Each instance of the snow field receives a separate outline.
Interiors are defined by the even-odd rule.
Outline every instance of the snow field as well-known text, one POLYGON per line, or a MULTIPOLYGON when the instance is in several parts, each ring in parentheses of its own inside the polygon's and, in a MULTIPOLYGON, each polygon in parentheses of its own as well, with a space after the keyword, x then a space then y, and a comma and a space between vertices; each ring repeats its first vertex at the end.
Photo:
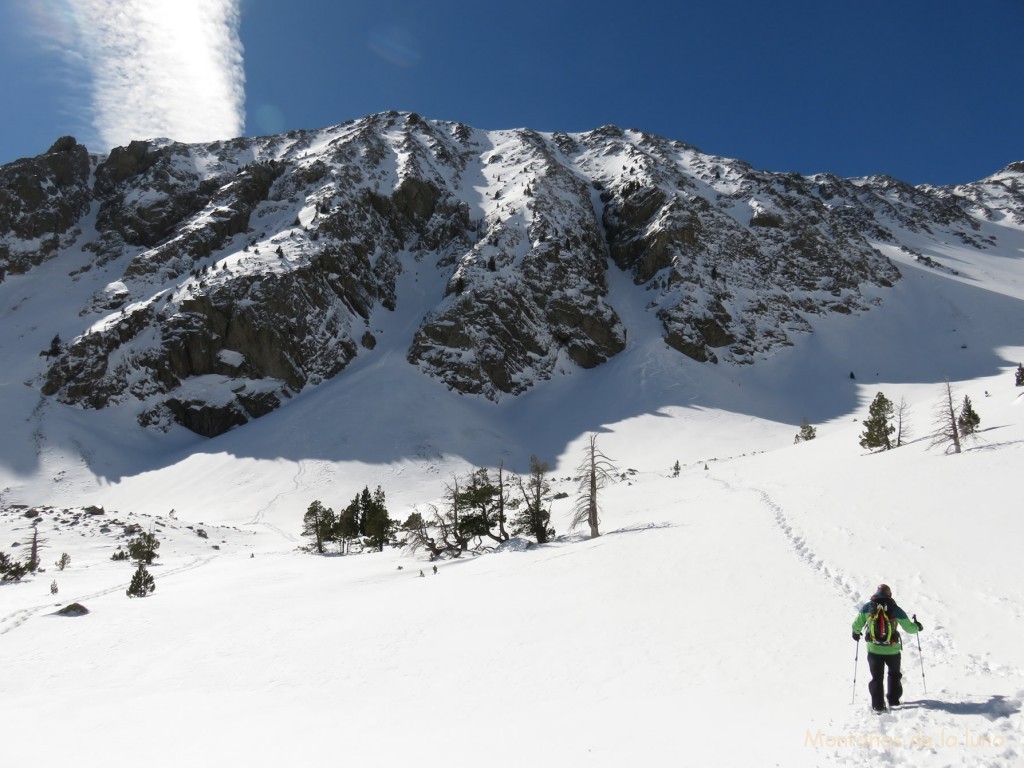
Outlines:
MULTIPOLYGON (((140 520, 164 520, 154 596, 134 601, 124 596, 132 565, 108 560, 119 536, 47 524, 46 572, 0 588, 0 748, 5 762, 100 767, 144 760, 152 766, 294 764, 564 766, 760 765, 1019 766, 1024 759, 1024 601, 1017 499, 1024 403, 1011 372, 1024 355, 1018 256, 1022 240, 1002 222, 981 222, 980 239, 997 232, 1002 248, 980 253, 921 236, 906 241, 940 264, 930 269, 898 249, 886 250, 905 274, 878 307, 859 317, 815 316, 815 332, 755 366, 699 366, 665 347, 646 292, 612 267, 608 299, 629 331, 627 350, 590 372, 564 367, 520 397, 496 404, 454 395, 410 366, 404 358, 428 297, 440 295, 449 274, 403 253, 397 312, 375 310, 367 326, 378 340, 334 380, 300 393, 284 408, 209 442, 179 429, 163 435, 139 429, 129 412, 77 410, 38 396, 39 353, 57 331, 66 339, 81 329, 76 312, 112 279, 100 269, 66 278, 90 259, 74 250, 0 286, 0 351, 12 364, 0 371, 0 493, 5 504, 100 505, 140 520), (440 569, 402 552, 321 558, 298 552, 302 513, 314 498, 338 510, 366 485, 384 487, 392 518, 441 499, 445 483, 479 465, 524 473, 531 453, 551 463, 555 490, 574 493, 573 475, 589 431, 626 476, 603 493, 602 536, 594 541, 565 531, 573 498, 554 501, 555 543, 438 563, 440 569), (915 638, 906 638, 903 710, 877 718, 867 711, 867 659, 849 637, 854 613, 881 580, 926 627, 921 639, 927 691, 915 638), (968 393, 982 418, 982 432, 960 457, 927 448, 933 410, 948 376, 958 402, 968 393), (877 391, 909 403, 914 432, 899 450, 870 455, 858 446, 861 421, 877 391), (92 611, 79 619, 48 615, 74 600, 92 611), (818 428, 815 442, 792 444, 804 417, 818 428), (64 550, 73 558, 65 573, 50 565, 64 550), (203 524, 209 540, 186 529, 203 524)), ((512 187, 521 157, 464 169, 461 190, 478 218, 510 203, 484 197, 484 179, 499 175, 512 187)), ((355 128, 301 134, 288 146, 261 146, 260 154, 316 152, 355 128)), ((19 557, 26 553, 26 519, 0 513, 0 548, 19 557)), ((579 165, 618 175, 640 155, 584 156, 579 165)), ((302 202, 270 211, 267 229, 311 214, 302 202)), ((400 178, 398 159, 374 182, 389 190, 400 178)), ((498 147, 504 134, 477 132, 472 140, 498 147)))
MULTIPOLYGON (((93 564, 84 548, 62 576, 61 603, 83 593, 92 614, 78 619, 54 618, 38 610, 15 625, 18 601, 39 606, 53 571, 0 590, 5 614, 0 670, 20 692, 17 707, 4 707, 11 734, 35 734, 39 718, 62 723, 67 737, 40 746, 36 738, 14 739, 12 759, 33 753, 86 765, 109 762, 112 724, 124 754, 159 743, 149 762, 160 765, 230 759, 249 765, 337 759, 338 751, 367 765, 523 764, 644 765, 851 764, 877 750, 893 765, 1013 765, 1021 747, 1020 565, 1006 554, 1019 532, 997 503, 977 504, 966 520, 954 488, 991 501, 1011 492, 1021 426, 1007 423, 1006 447, 975 447, 956 458, 913 444, 887 454, 867 455, 856 446, 857 423, 820 428, 818 441, 702 462, 687 460, 678 479, 663 467, 674 427, 695 431, 724 417, 712 412, 676 418, 641 418, 614 425, 600 440, 611 456, 634 444, 638 472, 606 491, 602 538, 567 535, 544 547, 441 562, 436 576, 427 562, 398 552, 321 558, 294 552, 294 544, 265 529, 217 552, 201 539, 186 539, 153 569, 158 591, 147 600, 128 600, 123 593, 131 568, 126 563, 93 564), (867 712, 867 665, 861 647, 855 705, 851 705, 854 645, 848 627, 860 602, 883 578, 893 586, 898 601, 922 620, 928 694, 922 690, 917 646, 909 642, 904 654, 905 709, 878 719, 867 712), (901 519, 885 501, 905 484, 901 519), (936 523, 901 531, 900 522, 923 519, 936 523), (88 580, 72 582, 77 568, 87 568, 88 580)), ((569 499, 556 502, 556 528, 564 535, 569 499)), ((301 510, 273 523, 296 533, 301 510)), ((1000 412, 984 411, 994 423, 1017 409, 1006 399, 1000 412)))

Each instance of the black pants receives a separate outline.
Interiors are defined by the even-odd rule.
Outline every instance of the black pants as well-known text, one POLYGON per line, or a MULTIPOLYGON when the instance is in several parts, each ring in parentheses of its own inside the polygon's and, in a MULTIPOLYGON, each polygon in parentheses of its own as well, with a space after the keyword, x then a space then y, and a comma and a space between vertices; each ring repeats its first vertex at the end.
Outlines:
POLYGON ((874 654, 869 652, 867 656, 871 679, 868 685, 873 709, 883 709, 886 698, 890 705, 900 703, 903 693, 901 678, 901 654, 888 655, 874 654), (883 675, 886 667, 888 667, 888 676, 887 697, 884 695, 885 691, 883 687, 883 675))

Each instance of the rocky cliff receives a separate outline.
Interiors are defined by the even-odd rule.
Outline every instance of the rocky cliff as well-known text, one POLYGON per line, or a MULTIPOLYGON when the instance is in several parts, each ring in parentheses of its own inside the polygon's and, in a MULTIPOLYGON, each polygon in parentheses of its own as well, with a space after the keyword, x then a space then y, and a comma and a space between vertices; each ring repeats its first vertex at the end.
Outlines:
POLYGON ((409 301, 424 303, 405 350, 409 362, 457 391, 493 399, 518 394, 550 376, 561 360, 588 369, 624 350, 627 333, 609 297, 609 269, 626 272, 660 322, 665 343, 701 364, 750 364, 812 330, 817 316, 868 312, 902 276, 883 248, 896 247, 941 267, 919 249, 921 243, 951 242, 977 249, 999 248, 998 231, 990 223, 1024 227, 1024 167, 1017 163, 981 182, 954 187, 915 187, 884 177, 856 179, 765 172, 656 136, 610 127, 573 135, 522 130, 484 132, 456 123, 428 121, 413 114, 384 113, 323 130, 187 146, 164 140, 134 142, 105 156, 92 155, 72 138, 62 138, 45 154, 0 167, 0 279, 28 279, 43 265, 68 260, 71 281, 94 286, 76 311, 75 329, 45 352, 36 384, 45 395, 86 408, 132 407, 142 425, 161 427, 175 421, 203 435, 216 435, 277 408, 292 395, 340 374, 358 354, 375 346, 370 317, 409 301), (414 266, 438 277, 435 295, 399 291, 400 277, 414 266))

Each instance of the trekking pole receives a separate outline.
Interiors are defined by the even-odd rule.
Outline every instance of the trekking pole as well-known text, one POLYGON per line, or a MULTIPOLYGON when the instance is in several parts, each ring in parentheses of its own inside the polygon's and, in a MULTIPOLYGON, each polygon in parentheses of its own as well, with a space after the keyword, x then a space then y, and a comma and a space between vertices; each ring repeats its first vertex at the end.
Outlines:
MULTIPOLYGON (((924 689, 924 693, 927 693, 927 689, 923 661, 923 656, 921 651, 920 632, 916 632, 915 634, 917 641, 919 652, 919 658, 921 666, 922 678, 924 689)), ((917 624, 916 614, 913 614, 912 619, 917 624)))
POLYGON ((859 639, 856 643, 855 660, 855 665, 853 681, 853 689, 851 701, 851 705, 855 703, 856 685, 857 670, 857 666, 859 658, 859 639))

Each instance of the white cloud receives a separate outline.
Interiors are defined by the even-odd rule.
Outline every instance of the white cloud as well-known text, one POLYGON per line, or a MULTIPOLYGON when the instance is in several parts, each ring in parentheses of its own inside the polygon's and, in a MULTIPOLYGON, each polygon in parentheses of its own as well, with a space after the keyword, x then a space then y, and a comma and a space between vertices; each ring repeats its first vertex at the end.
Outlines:
POLYGON ((93 89, 90 104, 92 125, 104 150, 137 139, 166 137, 186 143, 241 136, 244 130, 244 83, 243 50, 239 37, 240 0, 64 0, 50 11, 63 17, 63 23, 49 27, 51 42, 63 46, 66 54, 86 69, 93 89))

